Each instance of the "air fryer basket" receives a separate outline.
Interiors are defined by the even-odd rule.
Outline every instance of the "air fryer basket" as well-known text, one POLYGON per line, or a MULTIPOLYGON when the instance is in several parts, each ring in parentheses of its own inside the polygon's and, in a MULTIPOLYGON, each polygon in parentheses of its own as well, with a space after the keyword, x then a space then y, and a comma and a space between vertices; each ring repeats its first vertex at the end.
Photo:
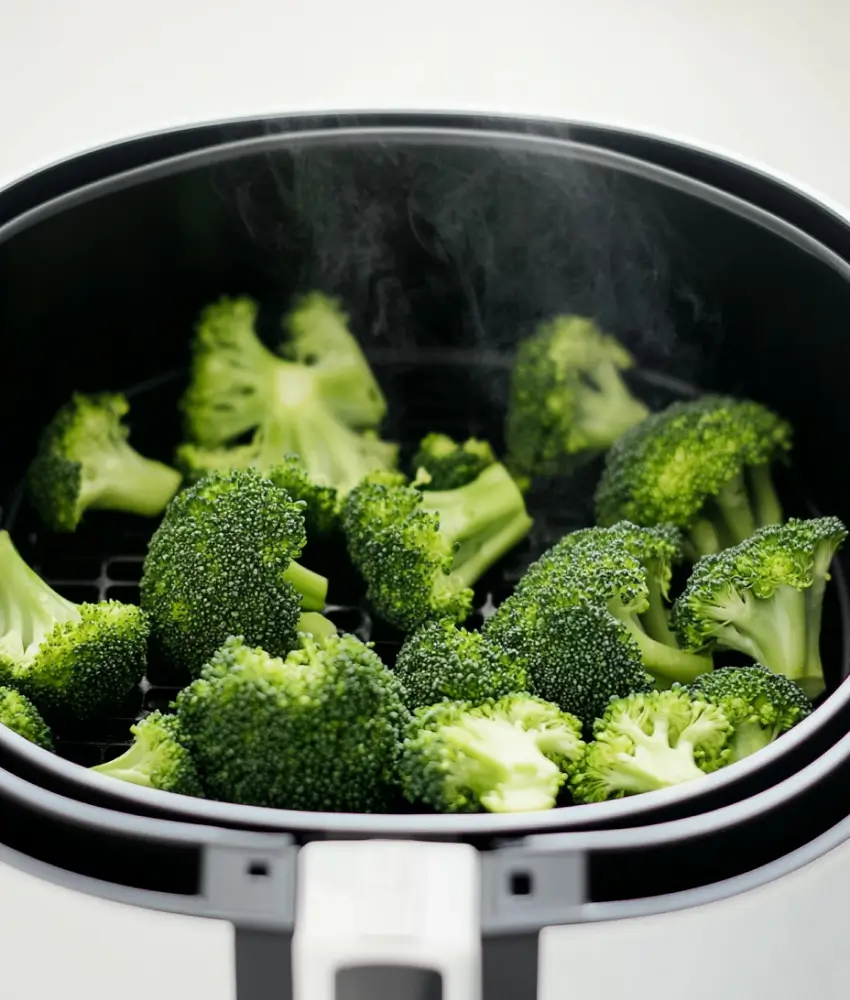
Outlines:
MULTIPOLYGON (((7 429, 0 464, 1 515, 27 558, 68 598, 135 600, 150 523, 93 513, 74 537, 54 538, 40 528, 18 485, 40 427, 72 390, 124 389, 131 395, 133 440, 141 450, 168 461, 181 433, 175 402, 183 386, 188 340, 199 307, 219 294, 251 293, 262 303, 261 326, 269 333, 292 294, 317 286, 340 296, 391 403, 387 434, 409 450, 428 429, 487 437, 499 446, 513 346, 535 321, 562 309, 591 314, 626 343, 640 361, 633 386, 653 406, 706 389, 747 394, 780 410, 798 431, 793 467, 780 484, 790 513, 826 512, 849 519, 842 476, 850 429, 843 391, 850 268, 834 250, 762 208, 678 173, 602 148, 606 134, 587 130, 584 142, 462 122, 395 123, 296 129, 230 142, 197 141, 198 149, 106 177, 82 176, 77 189, 22 211, 27 195, 20 190, 7 193, 8 222, 0 232, 0 331, 6 376, 0 399, 0 425, 7 429)), ((692 785, 614 802, 525 816, 439 816, 409 812, 380 816, 294 813, 198 801, 110 782, 84 770, 127 745, 129 724, 142 712, 166 706, 174 694, 159 663, 117 717, 58 734, 56 758, 0 731, 1 766, 47 789, 131 812, 312 835, 343 833, 460 836, 642 823, 706 810, 767 787, 814 759, 848 729, 847 589, 840 561, 830 591, 823 650, 830 691, 821 706, 792 732, 753 758, 692 785)), ((480 583, 477 619, 503 598, 530 559, 568 530, 591 522, 595 464, 566 480, 541 483, 528 500, 536 523, 529 541, 480 583)), ((367 639, 392 663, 399 636, 369 616, 356 583, 311 551, 307 560, 331 575, 331 618, 367 639)))

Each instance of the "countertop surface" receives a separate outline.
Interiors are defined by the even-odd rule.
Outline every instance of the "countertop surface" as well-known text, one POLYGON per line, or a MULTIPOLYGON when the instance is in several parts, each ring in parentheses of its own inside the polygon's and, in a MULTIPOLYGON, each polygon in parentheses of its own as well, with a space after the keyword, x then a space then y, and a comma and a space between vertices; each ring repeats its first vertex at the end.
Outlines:
MULTIPOLYGON (((677 136, 774 169, 840 205, 850 206, 850 58, 850 3, 830 0, 602 0, 591 4, 574 0, 432 0, 427 5, 396 0, 148 0, 143 4, 104 0, 0 0, 0 188, 38 168, 99 145, 168 127, 286 111, 406 109, 516 113, 590 120, 677 136)), ((3 997, 70 1000, 233 999, 231 929, 225 925, 133 910, 49 885, 0 864, 0 962, 3 997)))

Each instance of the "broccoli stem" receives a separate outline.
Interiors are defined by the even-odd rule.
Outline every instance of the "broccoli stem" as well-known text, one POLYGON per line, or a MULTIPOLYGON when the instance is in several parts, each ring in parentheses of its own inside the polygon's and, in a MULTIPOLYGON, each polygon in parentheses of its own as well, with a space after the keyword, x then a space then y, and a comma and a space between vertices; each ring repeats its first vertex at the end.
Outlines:
POLYGON ((798 682, 806 676, 808 639, 807 632, 806 592, 791 586, 781 585, 776 588, 770 598, 760 599, 747 592, 741 601, 718 608, 717 617, 723 615, 716 633, 717 641, 728 648, 735 649, 748 655, 771 670, 798 682))
POLYGON ((125 752, 118 757, 105 763, 91 768, 91 770, 127 782, 146 787, 153 787, 150 775, 150 769, 153 762, 149 746, 144 742, 137 740, 125 752))
POLYGON ((703 556, 713 554, 720 551, 721 545, 717 530, 713 523, 708 518, 702 518, 697 521, 689 528, 687 532, 694 561, 703 556))
POLYGON ((496 464, 483 471, 475 480, 461 487, 450 490, 424 492, 421 504, 421 509, 439 515, 441 533, 452 541, 461 542, 473 538, 495 523, 502 523, 508 518, 525 511, 524 501, 514 481, 503 466, 496 464))
POLYGON ((801 676, 796 680, 808 698, 813 701, 824 691, 825 685, 820 650, 820 641, 824 595, 829 576, 826 568, 818 566, 816 561, 812 584, 805 592, 806 616, 806 642, 805 663, 801 676))
POLYGON ((775 489, 770 466, 767 463, 749 468, 749 475, 757 524, 761 526, 772 524, 781 524, 784 518, 782 504, 775 489))
POLYGON ((731 752, 728 763, 732 763, 742 760, 768 745, 773 740, 773 733, 767 730, 757 721, 747 721, 737 725, 730 745, 731 752))
POLYGON ((655 677, 664 682, 679 682, 685 684, 693 682, 697 677, 713 668, 713 662, 710 656, 691 653, 658 641, 649 636, 635 614, 626 612, 620 606, 610 610, 626 625, 638 644, 645 669, 655 677))
POLYGON ((559 767, 539 750, 535 737, 506 720, 470 719, 461 726, 450 726, 444 735, 467 760, 458 764, 458 782, 467 786, 477 795, 484 808, 492 812, 536 811, 552 807, 563 779, 559 767))
POLYGON ((123 445, 98 463, 100 476, 92 481, 84 481, 81 490, 81 499, 84 507, 124 512, 146 517, 154 517, 160 515, 181 485, 182 477, 178 471, 157 461, 145 458, 128 445, 123 445))
POLYGON ((669 626, 669 620, 661 585, 658 579, 650 574, 647 574, 647 581, 649 605, 648 609, 640 614, 640 621, 650 638, 671 647, 677 648, 677 641, 669 626))
POLYGON ((335 625, 327 618, 321 614, 314 612, 307 612, 300 615, 297 627, 297 631, 311 636, 315 639, 322 639, 337 634, 338 631, 335 625))
POLYGON ((492 526, 490 532, 461 545, 456 553, 451 572, 451 576, 460 588, 473 587, 482 575, 526 536, 533 523, 524 508, 505 521, 492 526))
POLYGON ((723 524, 730 537, 730 544, 738 544, 751 536, 756 531, 756 521, 751 506, 743 475, 739 474, 719 491, 714 500, 722 518, 723 524))
POLYGON ((328 579, 310 570, 293 560, 283 575, 283 579, 294 587, 301 595, 301 607, 306 611, 319 612, 325 607, 328 588, 328 579))
POLYGON ((598 387, 598 391, 589 390, 581 393, 578 420, 582 433, 591 448, 606 450, 618 438, 633 426, 643 421, 649 414, 648 408, 631 394, 623 379, 617 366, 611 362, 602 362, 593 369, 592 378, 598 387))

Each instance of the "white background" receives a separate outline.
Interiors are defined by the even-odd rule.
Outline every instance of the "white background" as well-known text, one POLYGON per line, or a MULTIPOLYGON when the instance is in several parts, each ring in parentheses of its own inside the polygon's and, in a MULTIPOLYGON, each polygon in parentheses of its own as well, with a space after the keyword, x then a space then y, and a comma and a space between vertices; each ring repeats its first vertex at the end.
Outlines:
MULTIPOLYGON (((768 165, 850 207, 850 1, 842 0, 581 0, 228 0, 0 0, 0 188, 29 171, 105 142, 179 124, 292 110, 451 109, 539 114, 596 120, 678 135, 768 165)), ((227 1000, 232 994, 230 938, 225 927, 139 913, 68 893, 0 868, 0 993, 7 998, 104 1000, 141 998, 227 1000)), ((583 947, 608 942, 622 950, 626 924, 600 938, 590 927, 571 939, 583 947)), ((773 912, 776 946, 781 952, 797 903, 782 914, 765 898, 762 909, 773 912)), ((673 916, 662 935, 670 946, 670 935, 689 924, 673 916)), ((604 967, 606 955, 592 948, 594 971, 604 967)), ((740 933, 764 916, 749 911, 740 933)), ((839 983, 831 982, 821 996, 838 997, 839 983)), ((774 996, 792 996, 778 982, 771 987, 774 996)))

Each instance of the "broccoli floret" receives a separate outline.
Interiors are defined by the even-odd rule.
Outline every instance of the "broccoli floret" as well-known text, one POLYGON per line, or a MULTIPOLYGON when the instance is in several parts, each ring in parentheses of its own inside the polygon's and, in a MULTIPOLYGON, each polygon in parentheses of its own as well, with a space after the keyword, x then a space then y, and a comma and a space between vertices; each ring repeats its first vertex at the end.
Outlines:
POLYGON ((473 481, 487 468, 496 463, 497 459, 489 443, 475 438, 470 438, 460 444, 443 433, 431 433, 422 439, 410 465, 414 474, 425 471, 421 488, 431 490, 451 490, 465 485, 473 481))
POLYGON ((174 716, 153 712, 130 728, 135 741, 123 754, 103 764, 90 768, 96 772, 133 784, 193 797, 205 797, 193 760, 183 743, 179 720, 174 716))
POLYGON ((705 701, 691 697, 684 688, 677 687, 672 690, 633 694, 610 703, 594 727, 594 740, 587 747, 585 755, 570 777, 570 787, 574 800, 579 803, 591 803, 656 790, 697 779, 727 763, 732 725, 720 708, 705 701))
POLYGON ((417 710, 407 730, 400 767, 403 792, 412 803, 422 803, 442 812, 519 812, 551 809, 570 770, 582 756, 581 722, 554 706, 530 695, 516 694, 476 706, 465 702, 447 702, 417 710))
POLYGON ((421 491, 415 488, 366 481, 348 495, 343 512, 343 524, 350 556, 366 582, 369 599, 378 615, 403 630, 411 631, 426 620, 446 618, 461 622, 470 614, 473 593, 471 589, 481 576, 527 534, 532 523, 516 484, 503 466, 497 463, 484 471, 474 482, 452 491, 421 491))
POLYGON ((691 695, 720 707, 733 726, 730 748, 729 764, 741 760, 768 745, 812 712, 811 704, 801 687, 782 675, 775 673, 759 664, 750 667, 724 668, 702 676, 690 688, 691 695))
POLYGON ((478 703, 527 690, 527 678, 524 663, 515 659, 497 645, 488 641, 480 632, 472 632, 456 627, 453 621, 426 622, 407 638, 397 657, 395 671, 403 683, 408 707, 413 710, 443 701, 462 701, 478 703))
POLYGON ((773 484, 771 466, 790 452, 792 434, 790 425, 761 404, 722 396, 706 396, 694 401, 677 402, 625 433, 609 451, 596 495, 597 521, 607 526, 624 519, 640 525, 674 524, 687 533, 691 556, 707 555, 746 539, 760 526, 782 522, 782 507, 773 484))
POLYGON ((51 530, 64 533, 74 532, 87 510, 110 510, 151 517, 160 515, 181 484, 180 473, 162 463, 143 457, 128 443, 129 431, 123 421, 130 408, 123 395, 102 393, 97 395, 75 394, 56 414, 42 433, 36 455, 28 471, 28 493, 40 517, 51 530))
POLYGON ((285 489, 291 498, 304 504, 303 513, 308 540, 325 539, 333 539, 340 529, 340 498, 337 490, 331 486, 314 482, 308 475, 299 456, 286 456, 282 463, 268 471, 267 478, 280 488, 285 489))
POLYGON ((342 309, 338 300, 314 291, 299 300, 283 321, 288 337, 279 352, 288 359, 312 369, 324 400, 344 424, 352 428, 376 429, 385 417, 387 410, 386 400, 358 343, 349 328, 349 318, 342 309))
POLYGON ((624 382, 621 372, 634 364, 631 355, 616 339, 603 333, 592 320, 576 316, 560 316, 539 326, 533 334, 519 345, 512 375, 506 434, 508 457, 506 464, 523 482, 536 475, 560 474, 580 453, 592 454, 607 450, 625 431, 644 420, 649 412, 646 406, 632 394, 624 382))
POLYGON ((200 677, 178 695, 175 704, 184 736, 209 797, 231 802, 268 807, 323 811, 370 812, 386 808, 393 800, 399 743, 408 715, 403 703, 400 683, 372 649, 351 635, 333 636, 318 640, 303 635, 299 647, 280 660, 238 638, 230 638, 203 669, 200 677))
POLYGON ((301 505, 269 480, 253 472, 234 471, 211 476, 182 491, 169 506, 150 543, 141 581, 141 604, 150 614, 153 637, 172 661, 194 675, 230 635, 242 634, 248 643, 261 644, 274 655, 282 655, 295 646, 300 610, 319 611, 324 607, 329 581, 296 562, 306 542, 301 505))
POLYGON ((626 626, 612 616, 606 608, 590 605, 548 607, 543 602, 523 616, 522 608, 502 610, 503 606, 486 623, 484 633, 492 641, 514 650, 514 662, 528 662, 529 691, 581 719, 587 733, 609 701, 636 691, 649 691, 653 686, 653 678, 644 669, 639 646, 626 626))
POLYGON ((316 358, 306 349, 311 336, 305 331, 292 341, 291 351, 299 360, 285 360, 266 348, 255 333, 256 303, 247 298, 223 299, 205 310, 196 331, 190 385, 181 403, 191 443, 178 450, 177 463, 190 481, 216 471, 253 468, 265 473, 281 463, 286 455, 298 455, 310 480, 345 493, 375 469, 393 468, 397 464, 398 446, 381 440, 372 429, 352 428, 341 414, 365 413, 370 406, 375 411, 375 383, 368 369, 352 359, 316 358), (252 435, 248 444, 238 442, 247 435, 252 435))
POLYGON ((114 601, 76 604, 58 595, 25 563, 5 530, 0 533, 0 681, 25 693, 44 712, 87 719, 112 709, 140 682, 145 673, 149 627, 147 617, 139 608, 114 601))
POLYGON ((784 525, 767 525, 739 545, 700 560, 673 609, 673 626, 685 648, 695 650, 715 646, 736 650, 799 684, 811 700, 825 689, 820 652, 820 635, 823 598, 832 559, 848 534, 839 518, 826 517, 805 520, 791 519, 784 525))
POLYGON ((604 608, 626 626, 640 651, 644 669, 653 675, 659 685, 675 682, 688 683, 713 666, 710 656, 680 649, 668 627, 665 602, 671 576, 671 563, 678 557, 677 534, 668 528, 641 528, 625 522, 610 528, 585 528, 564 537, 529 568, 513 594, 485 625, 487 635, 496 636, 507 649, 519 655, 523 648, 546 651, 556 625, 546 625, 555 609, 589 605, 604 608))
POLYGON ((13 688, 0 686, 0 726, 4 726, 35 745, 49 751, 53 751, 53 741, 51 732, 38 710, 31 700, 13 688))

